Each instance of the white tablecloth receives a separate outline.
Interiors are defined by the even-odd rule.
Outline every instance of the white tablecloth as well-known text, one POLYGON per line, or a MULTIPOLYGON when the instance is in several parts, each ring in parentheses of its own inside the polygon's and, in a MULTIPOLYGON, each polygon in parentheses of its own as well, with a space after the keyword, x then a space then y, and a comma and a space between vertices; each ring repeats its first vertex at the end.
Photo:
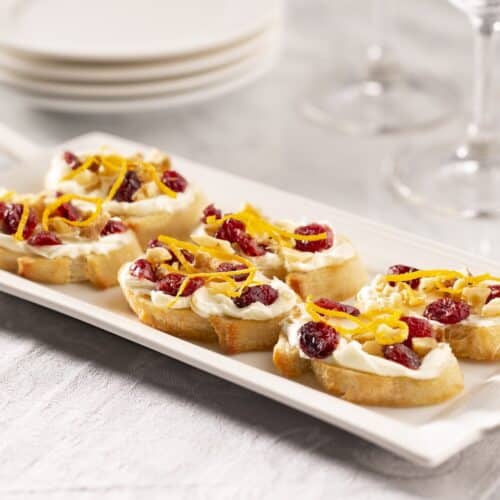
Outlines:
MULTIPOLYGON (((358 438, 226 382, 81 323, 11 297, 0 294, 0 498, 122 499, 127 498, 344 498, 363 499, 428 498, 487 499, 500 498, 500 432, 496 432, 436 470, 426 470, 407 463, 358 438)), ((74 117, 31 111, 5 91, 0 92, 2 120, 44 144, 52 144, 96 128, 153 144, 191 158, 322 200, 331 204, 475 251, 494 245, 489 237, 492 225, 441 219, 407 207, 389 195, 381 170, 382 160, 407 138, 362 139, 341 136, 330 130, 317 128, 302 119, 297 110, 309 80, 324 68, 359 62, 362 42, 368 39, 364 2, 296 0, 290 3, 284 55, 278 67, 264 80, 247 89, 212 102, 175 111, 122 117, 74 117)), ((386 2, 393 10, 393 37, 404 62, 414 69, 425 68, 455 81, 466 92, 471 58, 470 36, 466 20, 445 3, 437 0, 386 2)), ((423 140, 449 134, 454 125, 416 138, 423 140)))

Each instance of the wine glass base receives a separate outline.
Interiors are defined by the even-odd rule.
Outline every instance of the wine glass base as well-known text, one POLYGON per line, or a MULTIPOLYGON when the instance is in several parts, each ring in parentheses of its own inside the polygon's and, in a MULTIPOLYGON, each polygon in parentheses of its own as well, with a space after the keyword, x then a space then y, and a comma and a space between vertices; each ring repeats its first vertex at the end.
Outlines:
POLYGON ((397 154, 391 163, 390 182, 398 194, 407 200, 445 214, 467 217, 487 217, 500 215, 500 144, 494 144, 483 150, 469 151, 465 148, 456 148, 456 144, 442 144, 419 149, 406 149, 397 154))
POLYGON ((321 125, 332 126, 343 132, 358 135, 377 135, 410 131, 434 125, 445 119, 456 109, 457 97, 452 88, 438 80, 428 77, 420 78, 409 76, 382 82, 365 80, 336 86, 330 81, 311 92, 310 97, 303 105, 303 112, 307 118, 321 125))

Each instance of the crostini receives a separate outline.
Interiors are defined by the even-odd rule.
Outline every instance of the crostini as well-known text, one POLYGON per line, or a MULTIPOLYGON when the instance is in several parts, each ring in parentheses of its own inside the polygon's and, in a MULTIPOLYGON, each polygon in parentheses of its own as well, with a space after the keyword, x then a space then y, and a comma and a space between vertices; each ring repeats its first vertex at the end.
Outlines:
POLYGON ((117 217, 111 217, 90 199, 80 197, 76 197, 85 204, 85 209, 78 208, 73 204, 74 196, 66 195, 51 199, 41 195, 20 195, 9 193, 2 196, 0 203, 0 269, 16 273, 34 281, 55 284, 89 281, 97 287, 105 288, 117 285, 117 273, 122 264, 140 255, 141 251, 134 232, 117 217))
POLYGON ((386 275, 379 275, 359 292, 357 304, 363 312, 387 306, 396 307, 415 317, 427 319, 435 329, 439 329, 457 357, 481 361, 500 361, 500 278, 486 273, 474 276, 467 270, 462 271, 443 269, 420 270, 404 265, 396 265, 389 268, 386 275))
POLYGON ((125 297, 131 308, 143 322, 162 331, 186 339, 210 342, 217 341, 224 352, 229 353, 271 349, 277 341, 281 321, 297 303, 297 296, 285 283, 276 278, 271 279, 258 272, 249 260, 235 254, 213 247, 204 247, 165 236, 161 236, 150 244, 144 256, 123 266, 119 273, 119 281, 125 297))
POLYGON ((331 225, 325 222, 317 223, 298 224, 282 221, 272 222, 248 203, 241 211, 224 215, 213 205, 206 206, 202 218, 202 224, 191 235, 192 240, 201 245, 221 248, 228 252, 236 253, 248 259, 267 276, 282 279, 303 299, 308 296, 329 298, 333 300, 344 300, 355 295, 368 278, 359 256, 351 242, 345 237, 334 232, 331 225))
POLYGON ((430 322, 424 319, 416 320, 402 316, 400 312, 394 309, 381 310, 364 315, 355 307, 326 299, 315 301, 307 300, 305 304, 296 307, 291 315, 283 321, 280 336, 273 352, 274 365, 286 377, 296 377, 311 369, 319 383, 327 392, 349 401, 360 404, 395 407, 407 407, 429 405, 442 402, 460 393, 463 388, 463 377, 456 359, 447 343, 441 342, 430 322))
POLYGON ((144 249, 149 241, 161 234, 168 234, 178 238, 186 239, 198 223, 199 214, 205 204, 204 197, 198 188, 172 167, 168 156, 159 152, 151 152, 145 156, 139 153, 127 157, 104 150, 95 152, 77 153, 69 151, 60 151, 53 158, 45 183, 47 189, 102 199, 104 209, 114 216, 119 216, 136 234, 140 244, 144 249))

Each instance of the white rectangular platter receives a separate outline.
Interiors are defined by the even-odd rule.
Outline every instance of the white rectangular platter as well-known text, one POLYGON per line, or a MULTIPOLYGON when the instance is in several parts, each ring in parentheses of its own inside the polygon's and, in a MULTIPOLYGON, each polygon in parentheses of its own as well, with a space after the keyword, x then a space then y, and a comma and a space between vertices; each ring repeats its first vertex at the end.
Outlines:
MULTIPOLYGON (((418 409, 395 409, 358 406, 329 395, 319 389, 310 375, 296 381, 284 379, 273 368, 270 353, 251 353, 229 356, 219 353, 216 346, 191 343, 162 333, 140 323, 128 309, 119 289, 97 291, 86 285, 44 286, 5 272, 0 272, 0 290, 75 318, 235 383, 358 435, 418 464, 431 467, 438 465, 480 438, 489 430, 500 425, 500 364, 462 362, 466 388, 460 396, 444 404, 418 409)), ((500 268, 498 264, 392 228, 369 221, 325 205, 173 156, 174 165, 202 186, 208 197, 224 210, 236 209, 245 201, 251 201, 276 218, 306 218, 329 220, 339 232, 349 235, 360 251, 371 272, 382 271, 392 264, 402 262, 420 267, 470 267, 473 273, 487 271, 499 274, 500 268)), ((0 172, 0 185, 24 192, 40 189, 51 151, 44 151, 21 167, 14 167, 0 172)), ((123 150, 143 150, 149 147, 104 134, 96 133, 77 138, 60 147, 79 150, 107 145, 123 150)))

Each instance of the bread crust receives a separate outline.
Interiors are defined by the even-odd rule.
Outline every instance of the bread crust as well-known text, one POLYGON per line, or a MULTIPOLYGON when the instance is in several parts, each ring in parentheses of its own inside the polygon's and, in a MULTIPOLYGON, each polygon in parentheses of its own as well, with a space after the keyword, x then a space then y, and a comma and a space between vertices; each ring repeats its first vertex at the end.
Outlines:
POLYGON ((208 320, 197 315, 190 308, 182 309, 166 309, 156 305, 147 297, 136 293, 122 285, 122 290, 129 305, 132 310, 138 317, 140 321, 156 329, 183 339, 207 342, 213 342, 217 341, 217 337, 212 326, 208 320))
POLYGON ((286 314, 284 314, 268 320, 244 320, 222 316, 211 316, 209 320, 214 329, 222 350, 228 354, 232 354, 251 351, 269 350, 276 344, 280 330, 280 324, 286 314))
POLYGON ((118 285, 117 272, 124 263, 134 259, 141 254, 141 248, 134 237, 130 242, 106 254, 92 254, 75 258, 61 257, 51 259, 41 256, 17 253, 4 249, 0 249, 0 268, 17 274, 33 281, 51 284, 63 284, 75 282, 90 281, 95 287, 106 288, 118 285))
POLYGON ((480 361, 500 361, 500 325, 496 326, 484 326, 458 323, 458 324, 446 326, 444 330, 445 339, 449 344, 454 353, 458 358, 475 360, 480 361))
POLYGON ((196 192, 193 202, 185 208, 170 214, 162 212, 145 216, 135 216, 119 215, 122 219, 135 233, 142 248, 146 249, 148 242, 162 234, 170 236, 182 240, 188 240, 193 230, 200 223, 200 215, 206 204, 206 199, 200 192, 196 192))
POLYGON ((287 284, 303 299, 310 295, 313 299, 322 298, 327 298, 332 300, 341 301, 354 296, 366 282, 368 278, 366 271, 360 258, 357 254, 356 256, 342 264, 320 268, 311 271, 303 272, 293 271, 288 273, 286 280, 287 284))
POLYGON ((273 361, 277 369, 285 376, 294 378, 311 369, 320 385, 328 392, 350 402, 367 405, 395 407, 409 407, 422 406, 440 403, 460 393, 463 389, 463 376, 456 360, 452 363, 437 377, 433 379, 419 380, 406 377, 393 377, 381 376, 332 365, 318 360, 308 360, 300 358, 298 349, 293 347, 288 343, 288 339, 282 334, 273 352, 273 361))

